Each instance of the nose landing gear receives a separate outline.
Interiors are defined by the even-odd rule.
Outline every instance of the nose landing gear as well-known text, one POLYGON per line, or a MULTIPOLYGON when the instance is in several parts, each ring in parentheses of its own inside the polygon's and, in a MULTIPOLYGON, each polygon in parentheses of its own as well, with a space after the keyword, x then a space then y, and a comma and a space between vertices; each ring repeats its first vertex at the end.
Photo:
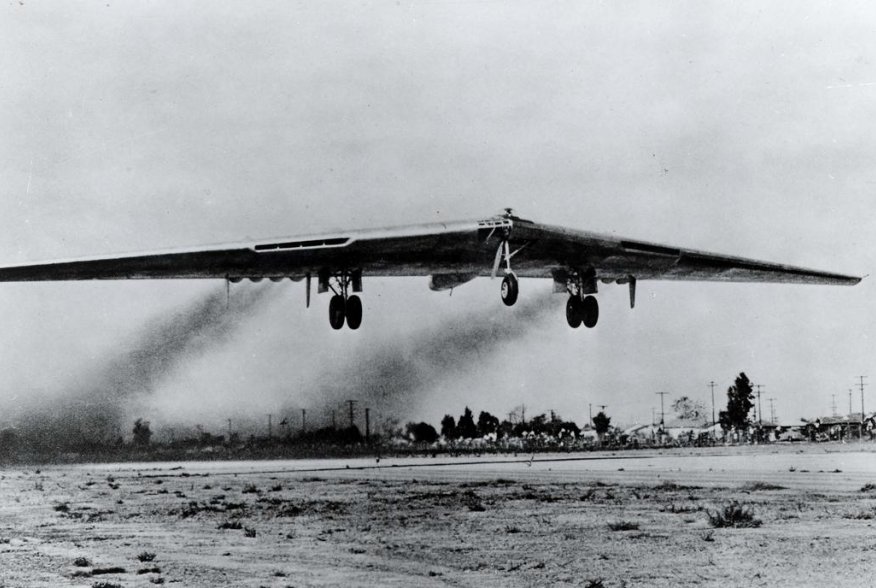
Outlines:
POLYGON ((519 292, 519 288, 518 281, 515 275, 508 273, 503 279, 501 287, 501 296, 503 303, 507 306, 513 306, 517 300, 519 292))
POLYGON ((497 250, 491 276, 495 278, 503 260, 505 264, 505 275, 502 281, 501 288, 501 299, 506 306, 512 306, 516 303, 519 293, 519 282, 511 267, 511 258, 525 248, 529 242, 523 244, 520 248, 512 252, 510 246, 508 239, 508 234, 506 233, 497 250))

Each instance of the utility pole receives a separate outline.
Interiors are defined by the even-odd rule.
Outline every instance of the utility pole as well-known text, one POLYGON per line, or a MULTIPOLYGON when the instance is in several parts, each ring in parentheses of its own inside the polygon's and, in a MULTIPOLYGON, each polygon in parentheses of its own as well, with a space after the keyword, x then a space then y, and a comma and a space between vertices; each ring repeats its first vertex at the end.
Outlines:
POLYGON ((850 440, 852 436, 852 420, 853 408, 852 399, 853 391, 850 387, 849 392, 849 410, 847 419, 848 423, 848 434, 850 440))
POLYGON ((302 417, 302 434, 307 432, 306 431, 306 409, 301 409, 302 417))
POLYGON ((272 437, 272 414, 269 413, 267 416, 268 416, 268 438, 271 439, 272 437))
POLYGON ((657 392, 656 394, 660 395, 661 399, 661 417, 660 421, 661 429, 663 429, 665 424, 665 419, 664 421, 665 416, 664 409, 664 396, 669 393, 667 392, 657 392))
POLYGON ((758 406, 758 421, 761 426, 762 424, 762 418, 761 395, 761 388, 765 386, 758 384, 756 386, 757 390, 758 406))
POLYGON ((592 405, 592 403, 588 403, 589 407, 589 420, 591 428, 592 428, 593 424, 592 405))
POLYGON ((355 422, 354 415, 355 417, 354 408, 357 401, 355 400, 348 400, 349 408, 349 416, 350 426, 351 430, 354 426, 355 422))
POLYGON ((865 414, 864 399, 864 388, 865 384, 864 380, 867 376, 861 375, 859 378, 859 383, 861 395, 861 409, 860 438, 860 442, 863 443, 863 434, 865 414))
POLYGON ((366 443, 370 443, 370 408, 366 407, 365 410, 365 433, 366 443))
POLYGON ((716 422, 715 411, 715 398, 714 394, 715 382, 711 380, 709 384, 711 389, 712 411, 712 426, 714 426, 716 422))
POLYGON ((770 404, 770 423, 774 425, 776 421, 775 416, 774 404, 773 404, 776 399, 773 397, 769 397, 768 400, 770 404))

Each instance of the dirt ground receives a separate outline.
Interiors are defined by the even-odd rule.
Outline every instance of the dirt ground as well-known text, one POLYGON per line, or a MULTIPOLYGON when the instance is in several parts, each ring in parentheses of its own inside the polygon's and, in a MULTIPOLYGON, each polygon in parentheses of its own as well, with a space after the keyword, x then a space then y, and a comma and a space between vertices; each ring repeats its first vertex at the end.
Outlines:
POLYGON ((0 586, 149 586, 159 584, 190 586, 658 586, 876 586, 876 454, 869 448, 818 446, 637 453, 383 460, 98 465, 3 469, 0 478, 0 586), (744 526, 713 526, 734 521, 744 526))

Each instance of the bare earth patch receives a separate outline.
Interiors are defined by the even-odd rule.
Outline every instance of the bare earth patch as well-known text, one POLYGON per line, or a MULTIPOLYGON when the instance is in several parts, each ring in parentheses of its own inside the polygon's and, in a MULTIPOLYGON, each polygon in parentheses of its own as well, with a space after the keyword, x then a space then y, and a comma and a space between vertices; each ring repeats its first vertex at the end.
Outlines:
POLYGON ((629 463, 594 470, 586 464, 560 468, 515 463, 499 469, 461 464, 419 469, 337 470, 318 474, 274 470, 271 463, 248 464, 245 473, 204 468, 136 470, 120 464, 107 484, 106 466, 4 470, 0 488, 0 586, 178 585, 185 586, 320 586, 348 585, 489 586, 767 586, 872 585, 876 572, 876 493, 863 489, 868 482, 850 477, 836 491, 819 486, 833 474, 790 472, 786 463, 772 476, 763 469, 736 472, 720 485, 710 475, 662 468, 658 456, 640 468, 629 463), (714 525, 716 515, 736 524, 714 525), (748 515, 760 525, 734 520, 748 515), (806 475, 815 481, 807 490, 806 475))

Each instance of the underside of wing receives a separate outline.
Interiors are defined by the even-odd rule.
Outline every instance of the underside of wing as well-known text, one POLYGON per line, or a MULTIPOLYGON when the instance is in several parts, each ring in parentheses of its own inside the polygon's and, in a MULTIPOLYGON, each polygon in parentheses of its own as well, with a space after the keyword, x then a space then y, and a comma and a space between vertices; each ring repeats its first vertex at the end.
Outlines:
POLYGON ((496 275, 501 261, 503 272, 523 277, 555 278, 572 273, 606 281, 637 279, 854 284, 861 278, 835 273, 704 252, 534 223, 507 215, 478 221, 443 223, 257 241, 249 243, 132 255, 123 255, 1 267, 0 281, 199 278, 244 279, 299 279, 311 274, 351 272, 374 276, 431 276, 437 290, 463 283, 475 277, 496 275))
POLYGON ((263 240, 244 244, 225 245, 133 255, 119 255, 0 267, 0 281, 48 281, 79 280, 220 278, 235 281, 242 279, 299 279, 311 274, 354 271, 379 276, 480 275, 488 273, 499 238, 491 236, 510 224, 502 219, 454 223, 438 223, 397 228, 356 231, 299 237, 263 240))
POLYGON ((122 255, 0 267, 0 282, 29 281, 220 278, 233 282, 245 279, 258 280, 306 279, 306 306, 310 305, 312 279, 316 280, 318 293, 332 293, 328 306, 330 327, 358 329, 362 323, 363 306, 360 297, 363 276, 430 276, 429 288, 448 291, 479 276, 502 276, 500 292, 504 305, 514 306, 519 293, 518 277, 552 278, 555 292, 568 294, 565 317, 571 328, 595 326, 599 318, 598 282, 628 284, 631 308, 635 306, 636 285, 639 280, 683 280, 854 285, 860 277, 711 253, 539 224, 507 214, 478 221, 421 225, 387 229, 364 230, 134 255, 122 255))
POLYGON ((634 279, 744 282, 765 282, 848 285, 857 284, 861 278, 837 273, 681 248, 531 223, 527 226, 519 223, 514 232, 515 237, 534 243, 527 255, 534 261, 537 256, 556 265, 554 269, 572 269, 589 271, 597 278, 605 281, 634 279))

